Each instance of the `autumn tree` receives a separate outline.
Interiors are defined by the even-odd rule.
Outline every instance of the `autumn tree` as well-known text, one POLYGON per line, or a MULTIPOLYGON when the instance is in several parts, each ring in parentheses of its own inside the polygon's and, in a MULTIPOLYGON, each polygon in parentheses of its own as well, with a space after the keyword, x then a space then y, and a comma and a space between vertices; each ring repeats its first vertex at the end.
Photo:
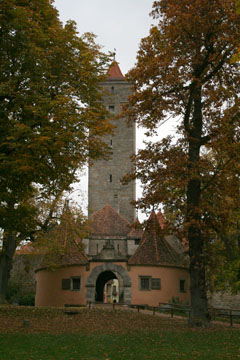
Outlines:
POLYGON ((75 23, 69 20, 64 27, 59 20, 57 11, 53 6, 53 0, 1 0, 0 5, 0 228, 2 232, 3 245, 0 254, 0 302, 4 301, 11 261, 19 239, 25 236, 34 228, 36 208, 31 200, 37 192, 39 196, 48 198, 68 189, 76 177, 76 170, 84 165, 89 159, 94 159, 105 155, 108 147, 101 140, 101 136, 111 131, 111 126, 101 99, 99 82, 104 78, 110 57, 104 54, 96 43, 92 34, 78 36, 75 23))
POLYGON ((239 195, 239 88, 240 78, 239 65, 233 59, 239 48, 240 18, 236 12, 235 1, 229 0, 181 0, 154 1, 152 15, 157 24, 151 27, 149 36, 142 39, 138 53, 136 66, 127 75, 133 85, 134 93, 130 98, 126 111, 129 121, 136 121, 147 129, 148 136, 161 129, 160 125, 170 117, 176 120, 176 139, 169 137, 155 143, 149 143, 145 150, 141 150, 135 158, 136 172, 127 178, 141 178, 143 185, 143 196, 139 204, 146 208, 163 203, 170 213, 173 209, 175 225, 183 226, 183 230, 189 243, 191 298, 192 311, 190 321, 194 325, 206 325, 209 321, 206 292, 206 268, 208 261, 205 255, 210 234, 214 233, 214 224, 219 230, 220 218, 224 218, 224 204, 223 189, 234 184, 234 188, 228 193, 239 195), (209 156, 215 156, 217 151, 218 155, 213 162, 209 160, 209 156), (224 150, 224 157, 220 154, 224 150))
POLYGON ((63 206, 59 206, 58 211, 55 211, 54 217, 52 217, 51 221, 46 229, 39 227, 39 231, 35 231, 35 240, 33 243, 32 247, 35 253, 40 255, 41 259, 41 265, 46 266, 49 270, 53 270, 66 263, 65 262, 74 257, 83 256, 84 250, 84 246, 81 240, 87 237, 90 231, 87 218, 83 213, 78 205, 68 201, 69 200, 64 200, 63 206))

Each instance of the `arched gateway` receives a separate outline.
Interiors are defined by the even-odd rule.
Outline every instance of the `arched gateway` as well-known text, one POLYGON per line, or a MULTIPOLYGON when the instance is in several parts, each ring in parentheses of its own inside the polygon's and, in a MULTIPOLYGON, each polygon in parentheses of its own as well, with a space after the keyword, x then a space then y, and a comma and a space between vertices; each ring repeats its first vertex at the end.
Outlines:
POLYGON ((102 273, 106 272, 110 272, 115 273, 120 276, 123 286, 123 302, 126 303, 130 304, 131 302, 131 280, 126 270, 123 266, 112 264, 114 263, 105 263, 105 264, 98 266, 95 267, 86 281, 86 298, 87 302, 91 302, 95 301, 96 287, 97 280, 102 273))

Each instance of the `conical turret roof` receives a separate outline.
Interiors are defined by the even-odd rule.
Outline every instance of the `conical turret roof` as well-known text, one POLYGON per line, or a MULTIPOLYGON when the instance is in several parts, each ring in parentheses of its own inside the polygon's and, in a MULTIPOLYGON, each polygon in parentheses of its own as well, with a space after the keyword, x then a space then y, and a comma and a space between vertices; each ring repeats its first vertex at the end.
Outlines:
POLYGON ((129 263, 131 265, 155 265, 178 266, 186 266, 185 259, 171 247, 165 238, 165 235, 160 226, 158 218, 154 211, 152 212, 147 222, 146 228, 144 232, 142 240, 139 246, 132 257, 130 258, 129 263))
POLYGON ((117 62, 115 60, 111 65, 108 72, 107 80, 125 80, 124 76, 123 75, 117 62))

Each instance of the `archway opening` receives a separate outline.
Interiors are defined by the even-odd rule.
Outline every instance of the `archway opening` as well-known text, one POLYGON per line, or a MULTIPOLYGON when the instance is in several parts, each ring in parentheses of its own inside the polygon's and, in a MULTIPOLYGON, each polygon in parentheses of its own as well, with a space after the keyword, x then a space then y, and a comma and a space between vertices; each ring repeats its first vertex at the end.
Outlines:
POLYGON ((95 299, 103 299, 103 290, 99 291, 100 286, 101 282, 101 278, 104 283, 104 275, 102 275, 97 284, 96 284, 98 279, 103 272, 108 272, 109 277, 106 281, 110 280, 115 277, 118 279, 119 287, 118 295, 120 303, 124 303, 131 304, 131 280, 126 269, 122 266, 107 262, 101 265, 94 267, 86 281, 86 299, 89 303, 97 300, 95 299))
POLYGON ((118 294, 119 290, 119 282, 117 277, 115 273, 111 271, 103 271, 98 277, 96 281, 96 287, 95 300, 101 302, 119 302, 118 294))

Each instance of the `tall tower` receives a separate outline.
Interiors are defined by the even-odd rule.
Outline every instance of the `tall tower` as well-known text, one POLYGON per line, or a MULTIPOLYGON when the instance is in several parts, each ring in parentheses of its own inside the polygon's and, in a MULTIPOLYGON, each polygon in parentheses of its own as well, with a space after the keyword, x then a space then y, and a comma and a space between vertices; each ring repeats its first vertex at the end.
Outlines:
MULTIPOLYGON (((88 197, 88 201, 89 215, 109 204, 132 224, 135 219, 135 208, 129 203, 136 198, 135 182, 132 182, 127 185, 121 185, 121 178, 132 169, 132 164, 129 157, 135 152, 136 142, 136 128, 134 123, 131 127, 127 126, 124 118, 119 118, 113 121, 115 126, 114 135, 109 135, 105 136, 104 141, 110 145, 112 149, 112 154, 110 160, 99 160, 94 162, 89 168, 88 197)), ((103 99, 106 108, 115 115, 120 114, 123 105, 126 101, 131 92, 131 86, 125 79, 116 61, 114 61, 109 71, 108 77, 102 85, 105 95, 103 99)))

